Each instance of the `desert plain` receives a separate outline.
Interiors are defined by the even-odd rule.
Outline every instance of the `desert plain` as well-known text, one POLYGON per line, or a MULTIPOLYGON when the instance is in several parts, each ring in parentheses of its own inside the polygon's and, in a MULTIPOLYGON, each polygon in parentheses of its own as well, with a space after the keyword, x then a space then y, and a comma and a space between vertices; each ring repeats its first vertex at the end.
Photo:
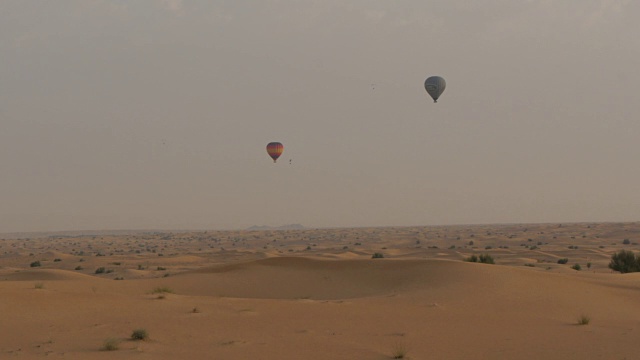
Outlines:
POLYGON ((640 273, 619 274, 608 268, 612 254, 623 249, 640 252, 640 223, 524 224, 220 231, 91 231, 62 233, 4 234, 0 242, 0 359, 373 359, 640 359, 640 273), (463 261, 473 255, 489 254, 496 264, 463 261), (148 336, 145 340, 131 340, 132 331, 142 328, 148 336), (588 319, 588 324, 579 324, 579 318, 588 319))

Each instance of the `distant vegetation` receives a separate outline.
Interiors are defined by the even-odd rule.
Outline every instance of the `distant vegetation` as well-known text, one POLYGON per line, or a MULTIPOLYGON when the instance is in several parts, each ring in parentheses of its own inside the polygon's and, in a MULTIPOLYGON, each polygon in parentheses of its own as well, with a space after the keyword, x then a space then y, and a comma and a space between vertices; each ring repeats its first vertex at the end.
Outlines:
POLYGON ((574 264, 571 268, 577 271, 580 271, 581 270, 581 266, 578 264, 574 264))
POLYGON ((41 265, 40 261, 35 261, 31 263, 30 262, 30 267, 40 267, 41 265))
POLYGON ((478 256, 474 254, 464 260, 464 261, 471 262, 477 262, 489 264, 495 264, 493 258, 488 254, 481 254, 478 256))
POLYGON ((375 252, 372 256, 373 259, 380 258, 384 258, 384 255, 381 253, 376 252, 376 254, 375 252))
POLYGON ((563 259, 558 259, 557 262, 559 264, 567 264, 568 262, 568 258, 561 258, 563 259))

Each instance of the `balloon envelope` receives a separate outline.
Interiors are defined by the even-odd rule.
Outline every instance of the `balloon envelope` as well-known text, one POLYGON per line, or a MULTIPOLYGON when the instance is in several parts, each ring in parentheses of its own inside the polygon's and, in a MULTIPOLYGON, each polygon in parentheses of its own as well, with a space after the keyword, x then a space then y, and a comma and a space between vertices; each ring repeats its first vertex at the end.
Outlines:
POLYGON ((274 163, 275 163, 278 158, 279 158, 283 151, 283 145, 279 142, 270 142, 266 147, 268 155, 273 159, 274 163))
POLYGON ((425 80, 424 86, 428 94, 433 98, 434 102, 436 102, 443 92, 445 90, 446 84, 445 80, 439 76, 431 76, 425 80))

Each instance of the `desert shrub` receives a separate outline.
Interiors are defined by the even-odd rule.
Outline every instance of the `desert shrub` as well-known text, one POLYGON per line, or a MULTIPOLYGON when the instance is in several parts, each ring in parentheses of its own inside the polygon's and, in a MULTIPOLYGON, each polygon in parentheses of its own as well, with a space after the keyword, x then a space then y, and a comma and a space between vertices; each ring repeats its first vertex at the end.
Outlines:
POLYGON ((54 262, 60 262, 63 261, 59 258, 56 258, 55 257, 54 262))
POLYGON ((592 264, 590 263, 592 262, 588 262, 586 265, 588 269, 590 269, 592 264))
POLYGON ((591 319, 590 318, 588 315, 582 314, 578 319, 578 325, 587 325, 589 324, 591 319))
POLYGON ((622 250, 612 255, 611 260, 609 264, 609 268, 616 271, 623 273, 636 272, 640 271, 640 256, 637 256, 631 251, 622 250))
POLYGON ((115 338, 109 338, 104 341, 103 346, 100 350, 107 351, 114 351, 119 349, 120 340, 115 338))
POLYGON ((633 252, 625 250, 622 250, 612 255, 611 260, 608 266, 610 269, 624 273, 636 272, 640 271, 639 260, 633 252))
POLYGON ((529 263, 525 263, 524 266, 531 267, 535 267, 535 264, 529 263))
POLYGON ((148 338, 148 333, 145 329, 139 328, 141 329, 136 329, 132 332, 131 337, 132 340, 147 340, 148 338))
POLYGON ((630 244, 630 240, 628 239, 624 239, 623 242, 624 245, 628 245, 630 244))
POLYGON ((159 271, 163 271, 167 269, 164 267, 158 266, 157 269, 159 271))
POLYGON ((469 257, 464 259, 464 261, 469 262, 478 262, 478 258, 475 254, 470 256, 469 257))
POLYGON ((380 258, 384 258, 384 255, 381 253, 377 253, 377 252, 373 254, 372 257, 373 259, 380 258))
POLYGON ((106 269, 104 267, 100 267, 95 270, 95 274, 100 274, 105 273, 106 269))
POLYGON ((581 269, 581 268, 580 264, 574 264, 571 268, 577 271, 580 271, 581 269))
POLYGON ((30 267, 40 267, 41 265, 40 261, 35 261, 30 263, 30 267))
POLYGON ((494 264, 494 261, 492 257, 488 254, 480 254, 478 258, 479 262, 489 264, 494 264))
POLYGON ((75 270, 83 270, 83 267, 81 266, 77 266, 76 265, 75 270))
POLYGON ((42 289, 44 288, 44 284, 42 283, 35 283, 34 286, 35 289, 42 289))
POLYGON ((568 260, 568 258, 561 258, 563 259, 558 259, 557 262, 559 264, 567 264, 568 260))
POLYGON ((155 287, 151 292, 153 294, 171 293, 175 293, 174 292, 171 288, 164 286, 157 286, 159 287, 155 287))

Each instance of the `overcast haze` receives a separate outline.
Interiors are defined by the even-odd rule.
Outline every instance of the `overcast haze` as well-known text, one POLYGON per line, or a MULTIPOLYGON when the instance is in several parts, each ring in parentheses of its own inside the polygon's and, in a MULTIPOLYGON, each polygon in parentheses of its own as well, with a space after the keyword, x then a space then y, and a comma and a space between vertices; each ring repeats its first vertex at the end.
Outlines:
POLYGON ((529 222, 640 221, 640 100, 640 2, 628 0, 341 1, 238 1, 47 1, 3 0, 0 5, 0 231, 119 229, 223 229, 298 223, 312 227, 329 227, 529 222), (422 87, 425 78, 434 74, 446 78, 447 89, 435 105, 422 87), (282 141, 286 150, 275 165, 264 148, 271 141, 282 141))

